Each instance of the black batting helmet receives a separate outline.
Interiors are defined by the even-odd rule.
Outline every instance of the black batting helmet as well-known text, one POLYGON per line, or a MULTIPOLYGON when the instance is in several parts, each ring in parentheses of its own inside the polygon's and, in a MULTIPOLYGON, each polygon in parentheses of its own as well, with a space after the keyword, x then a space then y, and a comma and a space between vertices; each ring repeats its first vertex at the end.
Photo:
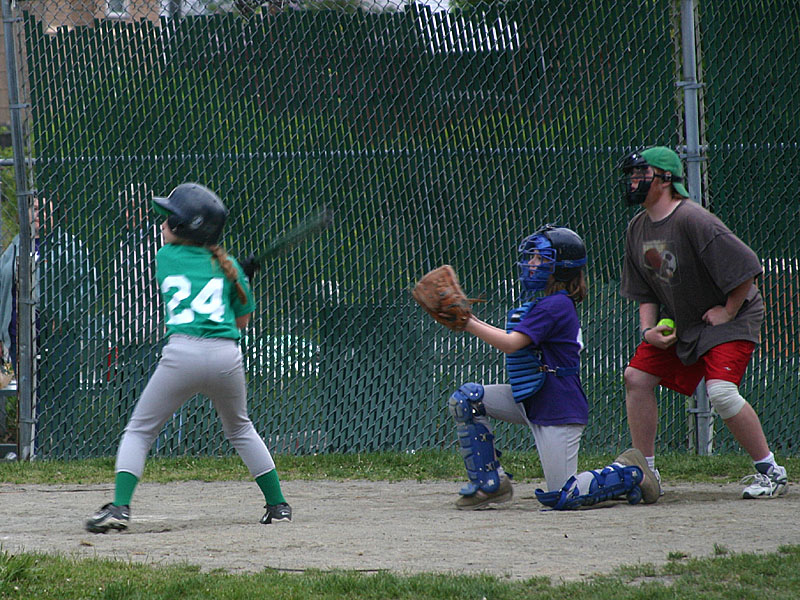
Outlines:
POLYGON ((587 253, 585 245, 581 237, 571 229, 565 227, 555 226, 547 224, 539 230, 538 234, 548 239, 556 251, 554 277, 558 281, 566 282, 578 275, 587 262, 587 253))
POLYGON ((217 244, 221 236, 228 211, 219 196, 201 184, 195 183, 184 183, 179 185, 166 197, 153 197, 154 208, 157 212, 168 217, 167 223, 172 232, 180 238, 203 245, 212 245, 217 244))

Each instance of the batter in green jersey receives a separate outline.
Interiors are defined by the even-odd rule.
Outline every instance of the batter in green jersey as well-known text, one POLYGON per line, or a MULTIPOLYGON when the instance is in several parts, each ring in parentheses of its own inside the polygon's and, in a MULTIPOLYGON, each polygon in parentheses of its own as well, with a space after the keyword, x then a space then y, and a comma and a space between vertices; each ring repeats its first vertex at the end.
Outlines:
POLYGON ((245 302, 238 298, 236 284, 226 277, 219 263, 206 247, 193 246, 170 243, 160 249, 156 258, 157 267, 156 275, 165 305, 165 322, 168 336, 177 333, 203 338, 218 337, 222 338, 239 339, 241 330, 236 326, 236 318, 253 313, 255 306, 250 288, 240 266, 231 259, 236 272, 236 280, 245 293, 245 302))
POLYGON ((130 520, 130 501, 143 472, 147 454, 166 421, 191 397, 201 393, 211 400, 222 422, 224 433, 242 459, 264 495, 267 509, 260 522, 265 524, 292 520, 292 510, 283 496, 274 461, 263 439, 256 431, 247 413, 245 376, 238 341, 254 310, 255 304, 248 280, 237 261, 229 256, 218 243, 228 212, 216 193, 198 184, 180 184, 167 198, 154 198, 154 209, 166 218, 161 227, 164 245, 156 255, 156 275, 164 304, 167 342, 157 367, 141 396, 125 429, 117 454, 114 500, 101 507, 86 523, 86 530, 95 533, 106 533, 109 529, 126 530, 130 520))

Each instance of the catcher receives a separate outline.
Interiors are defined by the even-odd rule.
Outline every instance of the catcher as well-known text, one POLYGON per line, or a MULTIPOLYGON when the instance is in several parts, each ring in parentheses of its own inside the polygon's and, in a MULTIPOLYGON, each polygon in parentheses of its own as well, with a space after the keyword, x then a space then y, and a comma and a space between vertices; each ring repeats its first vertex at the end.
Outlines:
POLYGON ((542 465, 548 491, 536 490, 537 497, 542 503, 555 509, 569 509, 622 497, 635 504, 645 496, 645 502, 654 502, 658 497, 657 482, 638 451, 626 451, 609 467, 576 475, 581 436, 588 419, 588 404, 579 376, 580 353, 583 348, 581 328, 576 306, 588 293, 585 279, 586 249, 583 241, 573 230, 545 224, 519 244, 519 275, 523 290, 523 305, 509 310, 505 330, 495 327, 475 317, 471 311, 472 300, 466 298, 451 267, 445 265, 425 275, 412 292, 415 299, 438 322, 455 331, 467 331, 505 354, 509 384, 464 383, 448 400, 448 410, 455 420, 459 442, 469 481, 460 491, 456 507, 463 510, 474 510, 513 499, 513 485, 499 462, 489 417, 529 427, 532 432, 542 465))

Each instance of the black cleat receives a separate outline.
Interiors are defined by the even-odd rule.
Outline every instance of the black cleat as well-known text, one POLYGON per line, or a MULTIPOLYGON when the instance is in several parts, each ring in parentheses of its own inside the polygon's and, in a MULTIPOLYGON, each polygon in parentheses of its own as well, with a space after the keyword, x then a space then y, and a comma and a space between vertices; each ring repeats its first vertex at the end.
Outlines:
POLYGON ((275 505, 266 505, 266 512, 260 521, 263 524, 270 524, 273 522, 278 522, 291 521, 292 517, 292 510, 288 503, 284 502, 275 505))
POLYGON ((117 506, 111 503, 108 503, 101 507, 91 518, 87 520, 85 527, 87 531, 94 533, 106 533, 109 529, 126 530, 130 519, 130 511, 129 506, 117 506))

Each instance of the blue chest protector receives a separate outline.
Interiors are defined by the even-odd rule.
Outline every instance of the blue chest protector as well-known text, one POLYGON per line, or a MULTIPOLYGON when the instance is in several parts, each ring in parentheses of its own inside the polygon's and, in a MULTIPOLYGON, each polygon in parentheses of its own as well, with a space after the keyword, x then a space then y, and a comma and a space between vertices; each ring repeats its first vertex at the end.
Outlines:
MULTIPOLYGON (((514 400, 519 403, 536 394, 543 386, 548 372, 557 376, 565 376, 578 374, 579 366, 565 367, 551 367, 542 363, 540 352, 530 343, 528 346, 506 356, 506 366, 514 400)), ((527 313, 531 310, 538 300, 534 300, 508 312, 506 326, 506 331, 510 333, 522 320, 527 313)))

